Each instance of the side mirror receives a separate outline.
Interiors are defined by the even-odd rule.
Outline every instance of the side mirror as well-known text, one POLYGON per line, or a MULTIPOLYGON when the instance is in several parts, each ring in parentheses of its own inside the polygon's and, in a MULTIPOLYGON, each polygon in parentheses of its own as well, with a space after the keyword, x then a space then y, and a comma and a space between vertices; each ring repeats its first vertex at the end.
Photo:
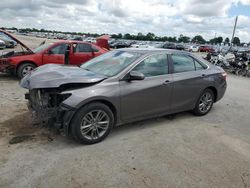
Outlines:
POLYGON ((129 74, 129 80, 144 80, 145 76, 143 73, 136 71, 131 71, 129 74))
POLYGON ((51 50, 49 50, 44 53, 48 55, 49 55, 53 54, 51 50))

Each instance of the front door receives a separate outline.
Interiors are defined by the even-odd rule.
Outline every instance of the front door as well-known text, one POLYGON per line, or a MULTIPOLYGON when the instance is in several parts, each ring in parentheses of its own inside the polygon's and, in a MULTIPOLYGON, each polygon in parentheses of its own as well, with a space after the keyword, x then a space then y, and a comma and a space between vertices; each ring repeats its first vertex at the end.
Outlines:
POLYGON ((168 72, 168 63, 166 54, 156 54, 148 57, 138 64, 132 71, 137 71, 142 73, 146 76, 144 80, 130 81, 120 81, 121 95, 121 108, 122 120, 125 121, 133 120, 135 118, 145 118, 145 116, 158 115, 156 114, 168 113, 170 109, 170 102, 172 87, 171 80, 172 82, 172 76, 168 72))
POLYGON ((69 52, 70 47, 68 43, 61 43, 63 44, 59 44, 55 46, 54 46, 47 51, 49 52, 44 53, 43 56, 43 64, 63 64, 67 63, 64 61, 68 58, 67 56, 69 52))

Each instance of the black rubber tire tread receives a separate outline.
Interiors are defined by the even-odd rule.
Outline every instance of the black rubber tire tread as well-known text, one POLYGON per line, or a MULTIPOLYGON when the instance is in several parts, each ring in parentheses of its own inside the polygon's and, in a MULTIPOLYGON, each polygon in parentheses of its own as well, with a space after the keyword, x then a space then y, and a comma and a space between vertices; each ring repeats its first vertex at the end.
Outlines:
POLYGON ((36 67, 37 66, 31 63, 25 63, 21 64, 18 68, 17 73, 18 78, 22 79, 21 78, 23 77, 22 74, 23 69, 27 66, 31 66, 34 67, 35 70, 36 67))
POLYGON ((104 104, 99 102, 92 102, 94 103, 90 103, 82 107, 76 114, 72 120, 71 124, 70 125, 71 134, 76 141, 83 144, 94 144, 99 142, 106 138, 112 129, 114 125, 114 115, 110 108, 104 104), (80 131, 81 121, 84 116, 84 115, 93 110, 97 110, 100 109, 106 112, 110 119, 110 123, 107 131, 103 136, 96 140, 92 141, 87 139, 83 137, 80 131))

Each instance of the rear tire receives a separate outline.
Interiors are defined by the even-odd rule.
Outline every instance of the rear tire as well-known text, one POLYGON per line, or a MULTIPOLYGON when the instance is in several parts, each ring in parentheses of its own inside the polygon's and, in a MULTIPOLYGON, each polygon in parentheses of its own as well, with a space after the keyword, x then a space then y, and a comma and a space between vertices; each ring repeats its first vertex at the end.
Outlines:
POLYGON ((205 89, 201 94, 196 103, 196 105, 194 109, 193 110, 194 115, 201 116, 206 115, 212 108, 214 101, 214 92, 210 89, 205 89))
POLYGON ((17 70, 17 75, 20 79, 22 78, 31 71, 35 69, 36 67, 37 66, 31 63, 24 63, 20 65, 17 70))
POLYGON ((99 142, 106 138, 112 129, 114 125, 114 117, 113 113, 110 109, 109 107, 102 103, 90 103, 80 109, 76 114, 72 121, 70 126, 71 130, 71 133, 75 140, 81 143, 86 144, 94 144, 99 142))

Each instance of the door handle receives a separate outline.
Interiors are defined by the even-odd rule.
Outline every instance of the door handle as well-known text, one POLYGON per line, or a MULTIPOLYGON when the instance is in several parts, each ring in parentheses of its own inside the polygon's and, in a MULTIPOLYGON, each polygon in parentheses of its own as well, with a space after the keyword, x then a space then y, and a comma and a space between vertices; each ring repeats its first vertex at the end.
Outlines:
POLYGON ((163 82, 163 85, 166 85, 170 83, 170 82, 171 81, 167 80, 163 82))
POLYGON ((201 76, 202 78, 206 77, 206 74, 202 74, 201 76))

